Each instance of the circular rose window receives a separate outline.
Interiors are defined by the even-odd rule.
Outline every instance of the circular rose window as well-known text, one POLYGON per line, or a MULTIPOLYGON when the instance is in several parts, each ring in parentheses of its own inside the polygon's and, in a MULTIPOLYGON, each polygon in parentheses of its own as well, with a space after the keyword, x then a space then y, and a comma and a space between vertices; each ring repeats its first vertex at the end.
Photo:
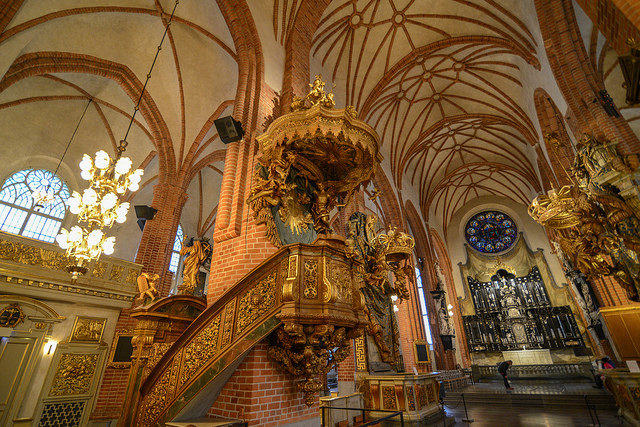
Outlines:
POLYGON ((510 248, 515 242, 517 238, 517 228, 515 222, 507 215, 501 212, 495 211, 483 211, 470 218, 465 227, 465 238, 472 248, 480 252, 487 253, 496 253, 504 251, 510 248))

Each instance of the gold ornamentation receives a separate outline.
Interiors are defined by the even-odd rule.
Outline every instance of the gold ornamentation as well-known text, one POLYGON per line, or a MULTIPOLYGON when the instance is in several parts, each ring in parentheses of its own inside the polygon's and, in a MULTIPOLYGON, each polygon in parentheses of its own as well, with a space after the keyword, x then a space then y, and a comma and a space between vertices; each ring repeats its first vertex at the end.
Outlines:
POLYGON ((220 315, 219 315, 197 334, 195 338, 188 343, 184 350, 184 360, 180 377, 180 388, 185 382, 190 380, 197 371, 210 359, 215 356, 218 350, 218 340, 220 321, 220 315))
POLYGON ((382 391, 383 409, 392 410, 396 410, 397 408, 396 401, 395 390, 393 386, 382 386, 381 389, 382 391))
POLYGON ((156 287, 159 276, 158 274, 151 275, 145 272, 143 272, 137 277, 138 293, 135 300, 139 300, 143 304, 145 304, 148 297, 152 303, 158 297, 159 293, 156 287))
POLYGON ((376 233, 377 219, 374 215, 366 215, 360 212, 356 212, 349 218, 349 237, 346 242, 348 256, 362 263, 362 271, 357 273, 362 275, 365 284, 360 288, 366 303, 366 313, 368 320, 367 331, 373 338, 381 359, 386 363, 400 367, 401 363, 397 330, 397 320, 393 312, 393 304, 392 297, 397 296, 397 304, 410 297, 406 285, 408 281, 413 279, 415 273, 408 261, 415 245, 413 239, 405 233, 393 228, 386 233, 376 233), (392 285, 389 279, 389 272, 393 273, 395 279, 392 285))
POLYGON ((77 316, 75 321, 70 340, 70 342, 85 342, 100 343, 106 322, 106 318, 98 318, 77 316))
POLYGON ((276 246, 282 245, 273 215, 278 215, 294 234, 306 232, 312 223, 316 233, 327 234, 331 232, 329 215, 334 207, 346 204, 355 191, 370 180, 376 165, 381 161, 378 145, 379 139, 374 129, 357 119, 354 108, 334 109, 333 94, 324 92, 325 85, 320 76, 316 76, 309 93, 304 99, 295 97, 291 105, 291 112, 278 118, 271 123, 265 133, 257 138, 261 152, 248 202, 256 216, 256 223, 267 225, 267 235, 276 246))
POLYGON ((415 384, 416 399, 418 404, 418 408, 421 409, 428 404, 428 402, 427 397, 425 392, 425 388, 423 384, 417 384, 416 386, 415 384))
POLYGON ((408 407, 409 411, 414 411, 416 410, 416 406, 414 396, 413 387, 408 385, 405 389, 408 402, 409 402, 408 407))
MULTIPOLYGON (((601 186, 593 179, 579 186, 573 185, 564 186, 558 191, 553 190, 534 199, 529 208, 530 215, 543 226, 553 230, 554 239, 558 242, 562 250, 574 267, 593 279, 612 274, 625 289, 630 300, 640 301, 640 264, 639 260, 640 250, 640 221, 631 209, 619 195, 609 187, 601 186), (611 263, 606 259, 610 257, 611 263)), ((591 165, 583 170, 591 170, 595 167, 591 165)))
POLYGON ((138 284, 137 283, 137 278, 139 274, 138 270, 131 268, 128 271, 125 281, 126 283, 130 283, 134 285, 138 284))
POLYGON ((85 394, 89 392, 97 363, 98 358, 98 354, 83 354, 63 353, 60 359, 57 370, 54 377, 49 394, 52 396, 72 395, 85 394))
POLYGON ((267 351, 268 356, 286 372, 295 378, 298 389, 304 393, 306 405, 311 406, 316 400, 316 393, 322 390, 322 382, 318 379, 320 375, 326 375, 331 369, 344 360, 350 353, 350 338, 347 329, 343 327, 336 328, 332 325, 314 325, 286 324, 276 330, 272 337, 272 341, 267 351))
POLYGON ((234 320, 236 303, 236 299, 232 299, 225 307, 224 312, 224 320, 222 336, 221 345, 221 349, 227 346, 231 342, 233 331, 233 324, 234 320))
POLYGON ((12 303, 7 306, 0 311, 0 327, 13 328, 24 321, 25 315, 18 303, 12 303))
POLYGON ((305 298, 310 299, 316 299, 318 296, 318 261, 312 260, 306 260, 304 266, 304 277, 303 281, 304 287, 304 291, 303 291, 305 298))
POLYGON ((53 270, 62 270, 64 271, 69 261, 67 257, 61 253, 36 247, 4 240, 0 240, 0 259, 4 259, 22 264, 43 266, 42 267, 53 270))
POLYGON ((336 293, 337 299, 338 299, 344 302, 351 302, 352 294, 351 271, 348 266, 343 263, 335 262, 330 263, 329 271, 336 293))
POLYGON ((259 282, 258 285, 252 288, 244 295, 240 298, 238 310, 238 318, 236 328, 236 334, 240 334, 243 331, 263 314, 273 307, 276 301, 275 289, 276 281, 276 274, 272 273, 267 277, 259 282))
POLYGON ((108 263, 107 263, 103 261, 97 261, 95 264, 94 269, 92 273, 93 276, 99 278, 103 278, 105 274, 108 263))
POLYGON ((360 336, 354 339, 356 340, 354 342, 355 346, 356 371, 366 372, 368 371, 366 351, 366 345, 364 336, 360 336))
POLYGON ((170 368, 165 371, 160 378, 154 385, 151 391, 144 398, 140 406, 139 410, 141 425, 146 426, 151 426, 160 413, 165 409, 170 397, 169 392, 171 386, 172 372, 173 370, 177 370, 177 362, 175 358, 170 368))
POLYGON ((290 279, 298 277, 297 276, 298 255, 293 255, 289 257, 289 262, 288 273, 287 278, 290 279))
POLYGON ((119 281, 121 277, 125 267, 117 265, 113 265, 111 270, 110 273, 110 280, 115 281, 119 281))
POLYGON ((38 329, 46 329, 47 325, 46 323, 42 322, 36 322, 34 325, 35 328, 38 329))

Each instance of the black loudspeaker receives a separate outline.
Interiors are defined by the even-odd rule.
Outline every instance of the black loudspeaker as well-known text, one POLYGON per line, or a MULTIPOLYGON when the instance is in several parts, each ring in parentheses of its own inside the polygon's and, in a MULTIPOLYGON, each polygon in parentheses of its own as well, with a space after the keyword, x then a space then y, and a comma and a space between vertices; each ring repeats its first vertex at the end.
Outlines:
POLYGON ((223 143, 227 144, 233 142, 240 141, 244 135, 244 131, 241 123, 235 120, 230 115, 213 121, 220 138, 223 143))
POLYGON ((138 218, 137 222, 140 229, 143 230, 147 220, 152 220, 157 212, 157 209, 151 207, 146 205, 135 205, 134 207, 137 219, 138 218))

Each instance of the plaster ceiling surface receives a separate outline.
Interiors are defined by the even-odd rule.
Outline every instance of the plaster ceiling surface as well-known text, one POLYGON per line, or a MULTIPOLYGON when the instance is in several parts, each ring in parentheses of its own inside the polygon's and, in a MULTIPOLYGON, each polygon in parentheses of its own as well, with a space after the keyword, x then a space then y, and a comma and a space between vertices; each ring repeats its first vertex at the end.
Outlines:
POLYGON ((455 211, 473 198, 488 194, 505 196, 525 205, 540 188, 530 147, 538 141, 532 120, 521 106, 531 102, 531 96, 523 88, 522 73, 538 72, 540 65, 535 53, 538 47, 531 30, 518 15, 520 0, 333 0, 325 11, 313 39, 312 56, 328 81, 335 84, 336 99, 356 107, 361 117, 375 127, 381 137, 383 154, 399 190, 410 184, 418 190, 423 216, 440 222, 445 228, 455 211))
MULTIPOLYGON (((0 36, 0 72, 4 75, 0 83, 0 158, 11 160, 0 165, 2 178, 26 166, 55 168, 88 102, 92 99, 59 172, 73 190, 80 190, 84 185, 77 166, 84 153, 93 154, 102 148, 113 156, 118 143, 124 137, 142 87, 174 5, 174 0, 112 0, 105 2, 86 0, 26 0, 0 36)), ((224 19, 215 1, 183 1, 178 5, 127 140, 129 144, 125 155, 132 158, 134 166, 146 168, 142 185, 149 188, 130 198, 137 204, 151 204, 154 192, 148 190, 158 182, 159 169, 163 168, 165 177, 192 176, 199 178, 183 183, 189 195, 182 224, 187 234, 194 235, 215 208, 221 183, 221 175, 209 165, 221 171, 224 146, 218 139, 210 118, 231 114, 238 80, 236 56, 233 41, 224 19)), ((132 240, 125 257, 132 258, 138 244, 132 240)))

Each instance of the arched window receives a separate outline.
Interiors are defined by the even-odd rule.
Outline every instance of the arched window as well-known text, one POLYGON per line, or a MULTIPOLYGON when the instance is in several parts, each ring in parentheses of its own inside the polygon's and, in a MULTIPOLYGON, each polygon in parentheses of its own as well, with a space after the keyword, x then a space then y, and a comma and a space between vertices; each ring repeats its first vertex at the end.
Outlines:
POLYGON ((427 342, 432 345, 432 339, 429 321, 424 292, 421 276, 421 272, 419 268, 415 266, 416 280, 421 310, 424 324, 425 328, 427 342))
POLYGON ((48 170, 40 169, 26 169, 14 174, 4 182, 0 191, 0 230, 48 242, 54 242, 66 213, 67 207, 67 200, 70 195, 67 185, 58 177, 48 170), (43 206, 35 206, 32 193, 38 190, 53 193, 53 200, 43 206))
POLYGON ((176 273, 179 264, 180 258, 180 251, 182 247, 183 237, 183 231, 180 225, 178 225, 171 256, 169 268, 169 271, 176 273))

